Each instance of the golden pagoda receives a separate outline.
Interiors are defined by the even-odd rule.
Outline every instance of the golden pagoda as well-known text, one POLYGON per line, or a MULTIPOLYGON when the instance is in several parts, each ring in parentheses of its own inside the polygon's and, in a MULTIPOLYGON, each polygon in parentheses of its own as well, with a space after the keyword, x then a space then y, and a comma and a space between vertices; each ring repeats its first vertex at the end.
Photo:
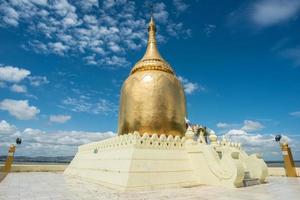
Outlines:
POLYGON ((199 139, 195 140, 197 133, 190 127, 186 130, 185 122, 186 110, 184 91, 172 68, 160 55, 157 49, 155 35, 156 28, 152 17, 148 28, 149 34, 148 45, 145 55, 133 68, 129 76, 123 85, 121 92, 118 135, 101 141, 93 142, 79 146, 78 151, 70 164, 63 174, 93 182, 111 188, 124 191, 129 190, 139 190, 172 187, 191 187, 199 185, 213 185, 231 187, 241 187, 264 183, 268 174, 267 165, 258 154, 249 155, 242 149, 240 144, 225 140, 219 140, 213 131, 208 132, 202 127, 199 133, 199 139), (204 135, 209 136, 206 140, 204 135))
POLYGON ((147 49, 142 59, 136 63, 127 79, 124 83, 121 92, 119 115, 118 133, 119 135, 131 133, 137 131, 142 134, 144 133, 153 134, 161 134, 177 136, 184 136, 186 129, 185 121, 186 113, 186 107, 184 91, 180 82, 176 77, 172 67, 160 56, 156 43, 156 26, 152 16, 148 28, 149 36, 147 49))

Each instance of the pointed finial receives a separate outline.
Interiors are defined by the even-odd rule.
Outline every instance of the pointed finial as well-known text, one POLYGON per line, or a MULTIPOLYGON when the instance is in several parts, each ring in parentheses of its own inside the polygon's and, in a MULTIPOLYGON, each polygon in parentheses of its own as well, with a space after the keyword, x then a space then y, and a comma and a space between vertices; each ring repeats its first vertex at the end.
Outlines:
POLYGON ((151 15, 150 19, 150 23, 148 24, 155 24, 153 15, 151 15))
POLYGON ((151 14, 150 21, 148 27, 148 37, 147 48, 145 53, 141 60, 137 63, 131 71, 131 75, 132 74, 138 71, 149 70, 160 70, 169 73, 174 74, 174 72, 170 65, 162 58, 157 48, 156 35, 156 26, 154 20, 154 18, 151 14))
POLYGON ((154 20, 154 3, 152 2, 146 2, 146 6, 148 6, 150 10, 150 21, 148 26, 149 38, 148 42, 149 44, 150 36, 153 38, 151 39, 155 39, 151 42, 156 42, 155 34, 156 30, 156 28, 154 20))
MULTIPOLYGON (((148 27, 148 34, 149 34, 148 38, 149 36, 148 40, 148 44, 151 43, 155 43, 156 45, 156 27, 153 16, 151 16, 150 21, 148 27)), ((156 46, 155 47, 156 49, 156 46)))

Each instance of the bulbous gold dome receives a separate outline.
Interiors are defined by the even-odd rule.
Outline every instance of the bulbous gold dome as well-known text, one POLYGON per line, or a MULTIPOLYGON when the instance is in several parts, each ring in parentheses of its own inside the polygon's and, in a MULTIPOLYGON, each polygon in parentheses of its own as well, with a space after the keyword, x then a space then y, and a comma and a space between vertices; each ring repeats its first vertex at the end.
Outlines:
POLYGON ((137 62, 131 71, 130 75, 123 84, 121 92, 119 115, 118 133, 119 135, 131 133, 137 131, 141 134, 145 133, 152 134, 160 134, 184 136, 186 129, 185 121, 186 113, 186 107, 184 91, 180 82, 176 77, 172 68, 160 55, 157 48, 155 36, 156 28, 152 16, 148 28, 149 36, 147 49, 145 54, 141 60, 137 62))

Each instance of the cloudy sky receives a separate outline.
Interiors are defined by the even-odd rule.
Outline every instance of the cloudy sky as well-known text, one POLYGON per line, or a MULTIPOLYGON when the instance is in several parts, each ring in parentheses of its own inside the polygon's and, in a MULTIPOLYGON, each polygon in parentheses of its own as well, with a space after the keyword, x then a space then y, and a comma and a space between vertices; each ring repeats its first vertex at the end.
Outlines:
MULTIPOLYGON (((119 0, 0 0, 0 155, 6 154, 7 148, 18 136, 23 137, 23 144, 17 149, 17 155, 45 155, 50 156, 74 154, 78 145, 113 136, 117 129, 117 120, 120 89, 132 66, 144 54, 147 37, 147 24, 149 20, 149 5, 141 1, 119 0)), ((204 125, 235 141, 240 141, 249 152, 260 151, 267 160, 281 160, 281 155, 273 139, 276 134, 283 134, 293 148, 295 159, 300 159, 300 0, 246 0, 242 1, 230 0, 225 1, 213 0, 170 0, 166 1, 154 1, 154 17, 157 24, 159 47, 161 54, 174 68, 178 77, 184 86, 187 98, 188 117, 190 121, 204 125)))

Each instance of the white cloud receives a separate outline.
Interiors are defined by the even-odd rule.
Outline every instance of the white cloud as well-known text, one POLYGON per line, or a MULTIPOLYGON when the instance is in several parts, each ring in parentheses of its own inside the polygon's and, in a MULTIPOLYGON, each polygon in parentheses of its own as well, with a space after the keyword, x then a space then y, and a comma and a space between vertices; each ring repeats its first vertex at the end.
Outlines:
POLYGON ((289 59, 293 61, 295 66, 299 67, 300 65, 300 46, 296 46, 298 47, 289 48, 281 50, 280 49, 280 54, 284 57, 289 59))
POLYGON ((243 127, 241 128, 244 132, 245 131, 251 132, 260 130, 264 128, 264 127, 260 122, 248 120, 245 120, 244 123, 243 127))
POLYGON ((81 8, 85 11, 89 11, 90 10, 94 7, 98 7, 99 6, 98 1, 99 0, 86 0, 84 1, 76 1, 76 2, 80 8, 81 8))
POLYGON ((0 12, 2 12, 4 14, 2 20, 6 23, 12 26, 18 26, 19 15, 17 11, 14 8, 10 7, 0 6, 0 12))
POLYGON ((154 10, 153 17, 159 22, 166 24, 168 21, 169 14, 166 9, 166 5, 162 2, 154 4, 154 8, 153 8, 154 10))
POLYGON ((26 120, 33 119, 40 111, 37 107, 33 106, 29 106, 28 101, 29 100, 18 100, 8 99, 4 99, 4 100, 0 102, 0 110, 4 110, 9 112, 10 114, 18 119, 22 120, 26 120))
POLYGON ((224 137, 235 142, 239 142, 245 147, 249 149, 252 149, 252 147, 255 147, 255 149, 260 148, 262 149, 265 145, 270 144, 273 146, 272 142, 273 143, 276 144, 275 141, 275 135, 268 135, 254 134, 250 134, 247 132, 243 130, 237 129, 232 129, 225 134, 224 137))
MULTIPOLYGON (((278 135, 276 134, 251 134, 246 131, 239 129, 233 129, 229 131, 223 136, 227 139, 234 142, 238 142, 242 144, 242 148, 251 154, 252 153, 261 153, 265 160, 277 160, 282 159, 281 154, 277 154, 273 152, 277 152, 280 153, 280 149, 279 145, 275 140, 275 135, 278 135)), ((282 136, 282 141, 285 141, 289 143, 289 144, 292 148, 294 153, 300 151, 299 146, 299 141, 296 137, 291 135, 287 136, 286 134, 281 134, 282 136)), ((300 155, 296 154, 293 156, 298 158, 300 155)))
POLYGON ((275 25, 279 23, 287 21, 295 17, 300 9, 300 1, 298 0, 264 0, 260 1, 257 1, 253 6, 251 10, 251 14, 250 16, 252 21, 259 26, 265 27, 275 25))
POLYGON ((187 94, 191 94, 198 89, 198 85, 195 83, 189 82, 184 84, 184 89, 187 94))
POLYGON ((216 25, 212 24, 206 24, 203 30, 203 32, 207 35, 205 36, 210 36, 215 30, 216 29, 216 25))
MULTIPOLYGON (((144 10, 140 9, 140 5, 131 0, 117 0, 119 1, 107 0, 101 1, 100 3, 96 0, 84 0, 72 1, 62 0, 48 1, 44 0, 26 1, 13 1, 5 0, 0 2, 0 26, 18 28, 22 26, 22 31, 29 35, 30 40, 22 45, 25 50, 33 50, 37 53, 50 54, 56 54, 60 56, 76 56, 80 55, 88 64, 114 68, 128 66, 129 62, 126 58, 126 51, 131 50, 137 50, 146 44, 146 29, 149 16, 144 16, 144 10)), ((164 24, 159 32, 158 39, 160 41, 165 40, 165 36, 160 35, 164 33, 168 23, 176 24, 173 29, 177 30, 179 26, 182 33, 175 37, 186 37, 186 33, 190 34, 190 29, 185 30, 181 22, 174 22, 169 19, 171 14, 175 16, 174 12, 168 11, 166 6, 163 2, 155 3, 154 10, 154 16, 158 24, 164 24)), ((184 9, 183 2, 178 1, 179 9, 184 9)), ((168 35, 175 33, 167 30, 168 35)))
POLYGON ((16 155, 21 156, 60 156, 73 156, 76 152, 79 145, 102 140, 116 135, 112 131, 102 132, 97 132, 75 131, 65 131, 47 132, 37 129, 27 128, 23 130, 19 130, 14 126, 2 121, 0 124, 0 144, 1 152, 7 151, 9 144, 14 143, 16 138, 17 137, 21 137, 23 141, 21 145, 17 147, 16 155), (4 128, 2 128, 2 123, 3 125, 4 128))
POLYGON ((173 3, 176 8, 177 11, 179 12, 183 12, 187 10, 189 6, 190 5, 186 4, 184 0, 173 0, 173 3))
POLYGON ((91 15, 84 15, 83 19, 86 23, 91 24, 97 24, 98 22, 97 18, 95 16, 91 15))
POLYGON ((180 76, 178 76, 179 82, 180 80, 183 85, 184 90, 187 94, 191 94, 197 91, 204 91, 205 89, 205 88, 199 85, 197 84, 199 83, 195 83, 191 82, 187 79, 180 76))
POLYGON ((233 128, 241 125, 237 124, 232 124, 221 122, 220 122, 216 124, 217 127, 221 129, 226 129, 233 128))
POLYGON ((79 96, 79 98, 76 98, 68 97, 62 101, 63 105, 62 107, 70 110, 76 112, 82 112, 94 114, 104 114, 115 113, 117 110, 117 106, 114 104, 105 99, 100 99, 96 101, 92 101, 84 96, 79 96))
POLYGON ((61 42, 50 42, 49 41, 48 46, 55 54, 61 55, 65 55, 64 54, 68 49, 69 47, 65 44, 64 44, 61 42))
POLYGON ((11 91, 19 93, 26 93, 27 91, 27 87, 23 85, 14 84, 10 87, 11 91))
POLYGON ((236 129, 247 132, 252 132, 262 130, 264 127, 264 125, 257 121, 248 120, 244 120, 242 124, 240 123, 230 123, 220 122, 216 124, 217 127, 221 129, 223 129, 228 131, 230 129, 236 129))
POLYGON ((27 77, 29 74, 30 76, 30 71, 16 67, 8 66, 1 66, 0 69, 0 81, 4 81, 16 83, 21 81, 27 77))
POLYGON ((290 115, 296 117, 300 117, 300 111, 295 111, 297 112, 291 112, 290 115))
POLYGON ((16 132, 17 130, 17 129, 14 125, 10 125, 9 123, 4 120, 1 120, 0 123, 0 135, 3 134, 12 134, 16 132))
POLYGON ((47 78, 48 77, 42 76, 30 76, 28 77, 31 85, 36 87, 46 84, 50 83, 49 82, 47 78))
POLYGON ((191 29, 188 29, 184 28, 183 23, 179 22, 181 23, 176 23, 170 22, 166 27, 166 32, 167 30, 168 34, 174 37, 179 38, 181 36, 183 36, 185 38, 191 37, 191 29))
POLYGON ((121 57, 120 57, 113 55, 115 56, 109 57, 107 57, 99 61, 99 63, 105 64, 105 63, 109 65, 114 66, 124 67, 128 66, 129 62, 125 59, 127 58, 121 57))
POLYGON ((0 81, 0 88, 5 88, 6 86, 6 84, 5 83, 0 81))
POLYGON ((229 124, 221 122, 219 122, 218 124, 217 122, 217 127, 220 128, 225 128, 229 127, 229 124))
POLYGON ((49 117, 50 122, 63 123, 64 123, 70 120, 71 118, 71 116, 69 115, 50 115, 50 119, 49 117))
MULTIPOLYGON (((0 64, 0 88, 10 88, 11 91, 19 93, 27 93, 27 89, 26 85, 22 84, 19 83, 24 80, 29 80, 30 85, 37 87, 44 84, 48 84, 49 82, 46 76, 30 76, 31 72, 29 70, 21 68, 10 66, 5 66, 0 64)), ((27 94, 28 95, 32 96, 33 95, 27 94)))
POLYGON ((47 1, 49 0, 31 0, 31 2, 33 2, 35 4, 42 6, 46 6, 47 5, 47 1))

